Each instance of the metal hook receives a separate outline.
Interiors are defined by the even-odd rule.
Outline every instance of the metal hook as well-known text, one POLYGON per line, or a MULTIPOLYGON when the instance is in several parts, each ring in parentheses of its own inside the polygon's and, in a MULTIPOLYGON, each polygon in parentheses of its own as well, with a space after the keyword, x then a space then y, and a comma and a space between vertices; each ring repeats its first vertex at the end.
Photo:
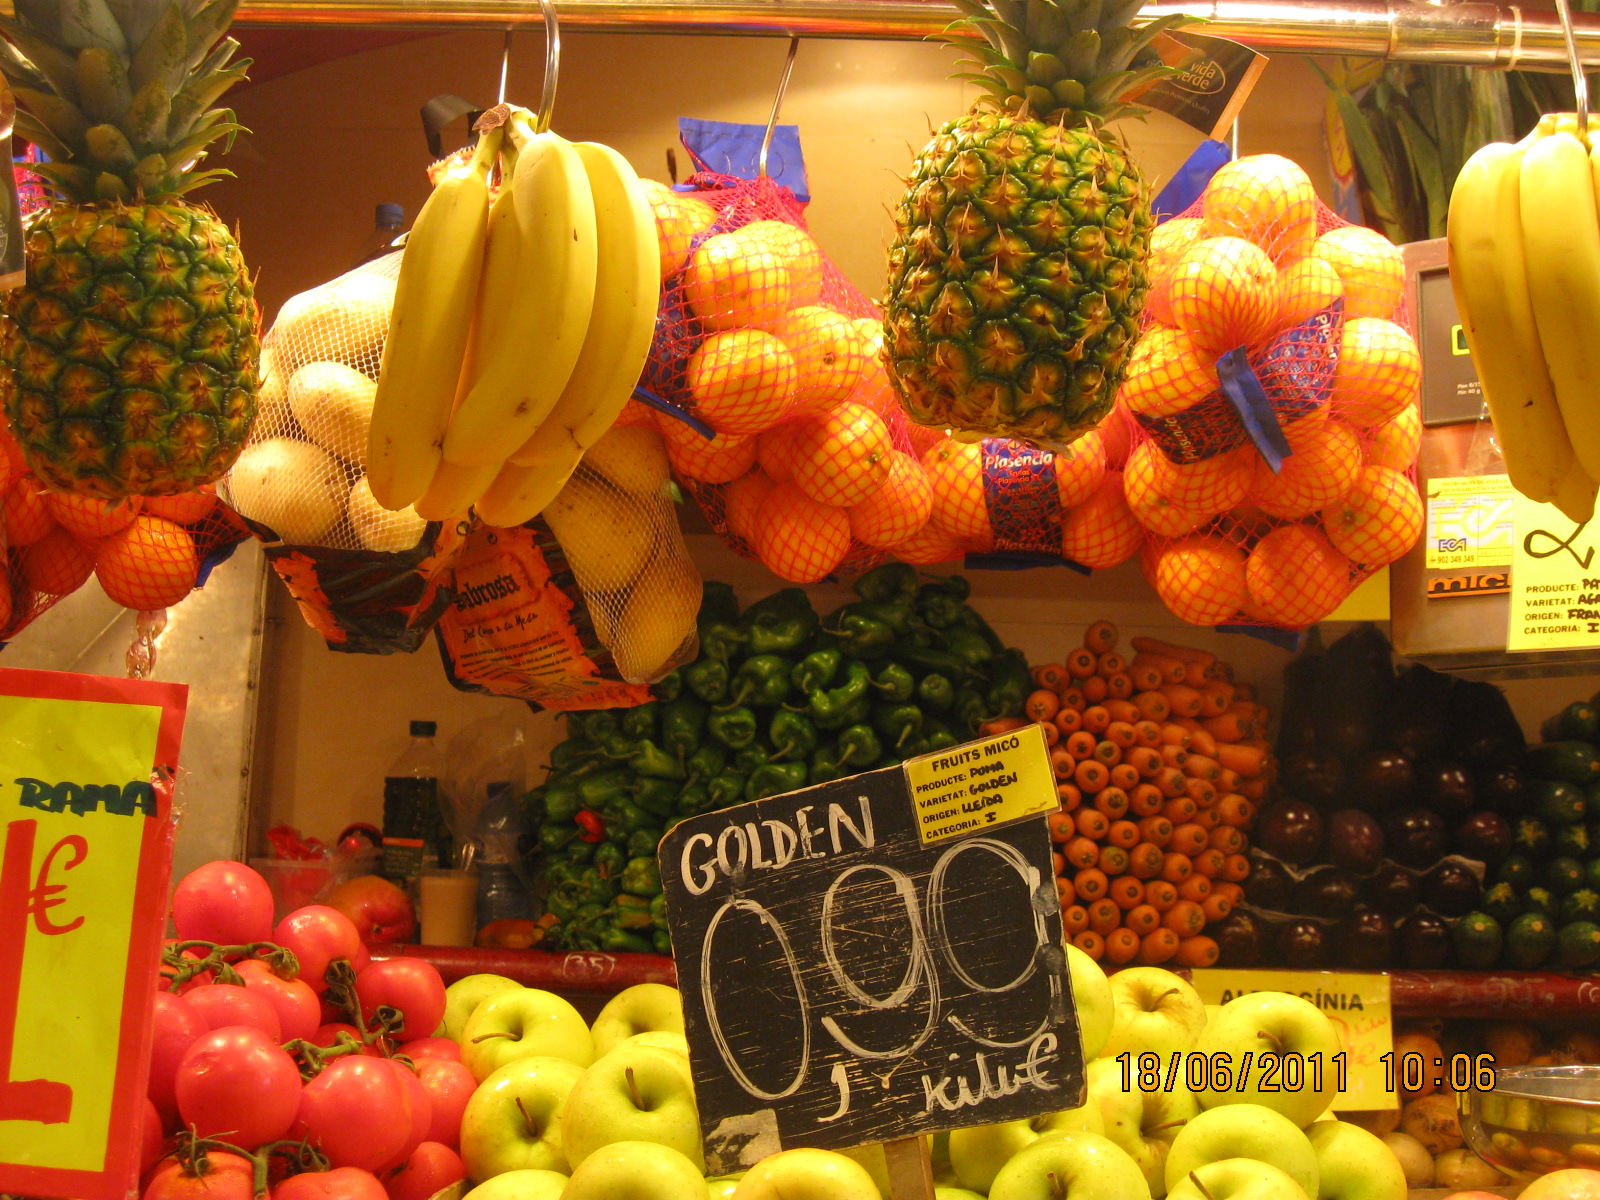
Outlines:
POLYGON ((766 178, 768 174, 767 167, 769 150, 787 87, 790 81, 800 39, 796 37, 790 37, 786 58, 769 118, 760 147, 758 163, 758 178, 766 178))
POLYGON ((558 17, 553 0, 539 0, 547 37, 545 71, 541 98, 536 120, 536 130, 541 133, 548 130, 552 121, 560 64, 560 33, 558 17))
POLYGON ((513 33, 513 28, 508 26, 505 31, 497 101, 497 105, 504 105, 506 101, 509 65, 513 33))
POLYGON ((1562 29, 1568 61, 1572 73, 1575 89, 1578 136, 1587 145, 1589 141, 1588 132, 1588 83, 1578 52, 1568 0, 1556 0, 1556 6, 1562 29))

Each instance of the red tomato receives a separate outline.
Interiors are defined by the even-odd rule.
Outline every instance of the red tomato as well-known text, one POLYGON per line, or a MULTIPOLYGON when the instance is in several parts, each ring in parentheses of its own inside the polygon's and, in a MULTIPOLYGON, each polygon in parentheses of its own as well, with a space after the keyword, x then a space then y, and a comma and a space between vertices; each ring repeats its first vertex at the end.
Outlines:
POLYGON ((355 925, 340 912, 323 905, 311 905, 296 910, 280 921, 271 940, 293 952, 299 961, 299 977, 320 996, 326 987, 326 971, 331 962, 339 958, 349 959, 358 971, 357 955, 367 955, 355 925))
POLYGON ((374 962, 359 972, 356 985, 363 1018, 370 1024, 377 1008, 386 1005, 401 1011, 405 1019, 395 1035, 398 1042, 431 1036, 442 1020, 446 1003, 445 988, 439 973, 431 964, 416 958, 399 957, 374 962))
POLYGON ((272 940, 274 903, 270 888, 264 878, 245 864, 220 859, 199 867, 178 883, 173 896, 172 915, 177 936, 182 940, 203 940, 223 944, 242 944, 272 940))
POLYGON ((282 1181, 271 1193, 273 1200, 387 1200, 387 1195, 378 1179, 368 1171, 343 1166, 326 1172, 308 1172, 292 1176, 282 1181))
POLYGON ((254 1180, 254 1164, 239 1155, 222 1151, 208 1151, 205 1157, 207 1172, 203 1175, 190 1174, 182 1164, 172 1159, 156 1168, 143 1192, 143 1200, 253 1200, 254 1180))
POLYGON ((180 1062, 192 1043, 208 1030, 207 1022, 189 1005, 186 997, 159 991, 154 997, 153 1018, 153 1045, 147 1092, 168 1126, 176 1122, 177 1103, 174 1093, 174 1079, 180 1062))
POLYGON ((392 1059, 383 1059, 400 1081, 407 1096, 408 1111, 410 1115, 410 1130, 400 1152, 390 1161, 385 1164, 385 1170, 400 1167, 407 1162, 414 1150, 424 1141, 428 1139, 432 1121, 432 1104, 430 1094, 421 1082, 416 1071, 402 1063, 392 1059))
POLYGON ((284 1040, 277 1010, 262 992, 240 985, 215 983, 186 992, 185 999, 210 1030, 233 1026, 247 1026, 259 1029, 276 1044, 284 1040))
POLYGON ((402 1169, 387 1181, 386 1188, 390 1200, 427 1200, 442 1190, 466 1178, 466 1174, 463 1162, 453 1149, 437 1142, 425 1141, 418 1146, 402 1169))
POLYGON ((432 1103, 432 1118, 427 1139, 458 1149, 462 1116, 477 1085, 471 1071, 458 1062, 424 1058, 417 1062, 418 1076, 432 1103))
MULTIPOLYGON (((319 1047, 331 1047, 340 1033, 347 1033, 359 1040, 361 1036, 354 1026, 344 1022, 329 1022, 318 1027, 308 1040, 319 1047)), ((373 1057, 382 1057, 381 1051, 375 1046, 369 1046, 360 1053, 373 1057)))
POLYGON ((285 980, 276 975, 267 964, 258 959, 248 959, 237 964, 236 968, 245 981, 246 988, 260 993, 276 1010, 280 1023, 282 1041, 310 1038, 321 1022, 319 999, 310 986, 300 979, 285 980))
POLYGON ((167 1146, 163 1119, 153 1102, 146 1096, 140 1119, 140 1175, 144 1175, 167 1152, 167 1146))
POLYGON ((201 1137, 219 1137, 246 1151, 283 1136, 293 1122, 300 1103, 301 1079, 293 1059, 258 1029, 235 1025, 205 1033, 190 1046, 178 1068, 174 1083, 179 1115, 201 1137))
POLYGON ((458 1043, 448 1037, 425 1037, 406 1042, 399 1047, 399 1053, 418 1062, 424 1059, 434 1059, 460 1063, 461 1059, 460 1047, 458 1043))
POLYGON ((339 1058, 304 1086, 295 1123, 295 1136, 303 1136, 325 1154, 331 1165, 377 1171, 392 1161, 403 1161, 399 1155, 410 1139, 412 1120, 410 1094, 388 1061, 355 1055, 339 1058))

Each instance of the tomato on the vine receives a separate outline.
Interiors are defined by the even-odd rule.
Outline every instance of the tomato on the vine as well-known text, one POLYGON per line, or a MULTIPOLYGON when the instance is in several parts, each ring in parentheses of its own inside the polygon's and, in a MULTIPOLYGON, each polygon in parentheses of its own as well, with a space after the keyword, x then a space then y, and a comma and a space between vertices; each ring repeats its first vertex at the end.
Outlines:
POLYGON ((284 1039, 277 1009, 263 993, 242 985, 214 983, 186 992, 185 999, 211 1030, 232 1026, 246 1026, 258 1029, 275 1043, 281 1043, 284 1039))
POLYGON ((410 1123, 407 1135, 399 1151, 382 1165, 385 1170, 402 1166, 418 1146, 427 1138, 432 1123, 432 1106, 430 1094, 423 1085, 414 1069, 396 1060, 387 1058, 382 1060, 391 1070, 399 1082, 406 1096, 406 1110, 410 1123))
POLYGON ((279 1018, 282 1041, 310 1038, 321 1022, 319 998, 309 985, 299 978, 286 980, 281 978, 264 962, 258 959, 249 959, 236 964, 236 969, 245 982, 246 988, 260 993, 275 1009, 279 1018))
POLYGON ((446 1002, 445 987, 437 969, 421 959, 398 957, 372 962, 357 974, 356 987, 363 1019, 370 1023, 378 1007, 391 1006, 404 1015, 404 1021, 394 1035, 399 1042, 431 1036, 443 1019, 446 1002))
POLYGON ((282 1137, 292 1124, 300 1104, 301 1078, 292 1058, 262 1032, 250 1027, 232 1026, 205 1033, 189 1047, 177 1069, 174 1088, 179 1114, 198 1136, 222 1138, 244 1150, 252 1150, 263 1143, 282 1137))
POLYGON ((374 1172, 398 1160, 411 1135, 412 1111, 410 1095, 389 1060, 353 1055, 336 1059, 304 1087, 294 1125, 295 1134, 319 1149, 334 1167, 356 1167, 374 1172))
POLYGON ((167 1150, 164 1122, 154 1103, 146 1096, 140 1115, 140 1176, 144 1175, 160 1160, 167 1150))
POLYGON ((455 1040, 447 1037, 423 1037, 406 1042, 399 1046, 398 1053, 419 1062, 424 1059, 441 1060, 460 1063, 461 1059, 460 1046, 455 1040))
POLYGON ((288 914, 277 926, 271 937, 277 944, 293 952, 299 963, 299 977, 320 996, 327 987, 326 973, 330 963, 339 958, 348 959, 357 970, 371 958, 362 943, 355 925, 342 913, 324 905, 308 905, 288 914))
POLYGON ((205 1173, 201 1174, 192 1173, 188 1167, 176 1160, 170 1160, 159 1165, 152 1174, 143 1191, 143 1200, 253 1200, 254 1166, 249 1160, 239 1155, 222 1151, 208 1151, 204 1156, 205 1173))
POLYGON ((153 1044, 147 1091, 167 1125, 174 1123, 177 1117, 177 1104, 174 1092, 174 1080, 180 1062, 191 1045, 209 1029, 200 1014, 192 1009, 185 997, 159 991, 153 998, 153 1044))
POLYGON ((466 1173, 463 1162, 453 1149, 437 1142, 423 1141, 413 1152, 402 1169, 386 1182, 389 1200, 427 1200, 441 1191, 465 1179, 466 1173))
POLYGON ((349 1167, 338 1167, 325 1172, 308 1172, 290 1176, 277 1185, 271 1193, 273 1200, 388 1200, 388 1195, 379 1180, 368 1171, 349 1167))
POLYGON ((422 1059, 417 1062, 418 1078, 429 1096, 432 1107, 432 1117, 427 1140, 441 1143, 454 1149, 459 1147, 462 1116, 477 1084, 472 1072, 462 1064, 436 1059, 422 1059))
POLYGON ((178 883, 172 900, 172 918, 178 937, 183 940, 201 940, 227 945, 269 941, 272 936, 274 902, 270 887, 262 876, 245 864, 225 859, 207 863, 191 872, 178 883))

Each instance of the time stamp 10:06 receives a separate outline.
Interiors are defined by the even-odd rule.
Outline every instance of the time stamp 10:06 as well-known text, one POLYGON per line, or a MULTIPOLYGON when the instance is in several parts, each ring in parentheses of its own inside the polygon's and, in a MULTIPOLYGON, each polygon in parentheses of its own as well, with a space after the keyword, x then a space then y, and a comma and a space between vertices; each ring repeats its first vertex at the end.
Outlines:
MULTIPOLYGON (((1124 1052, 1113 1059, 1121 1068, 1121 1090, 1130 1091, 1135 1085, 1144 1092, 1172 1091, 1180 1082, 1191 1092, 1243 1091, 1249 1086, 1260 1092, 1299 1092, 1309 1084, 1313 1091, 1323 1091, 1325 1077, 1337 1093, 1348 1090, 1348 1054, 1342 1052, 1325 1057, 1322 1053, 1244 1053, 1237 1063, 1227 1051, 1209 1055, 1173 1053, 1165 1062, 1158 1054, 1124 1052)), ((1493 1054, 1454 1054, 1447 1059, 1435 1056, 1430 1062, 1419 1053, 1409 1052, 1396 1056, 1392 1051, 1378 1058, 1387 1073, 1388 1091, 1419 1092, 1430 1078, 1437 1084, 1448 1081, 1453 1091, 1492 1091, 1495 1086, 1495 1062, 1493 1054)))

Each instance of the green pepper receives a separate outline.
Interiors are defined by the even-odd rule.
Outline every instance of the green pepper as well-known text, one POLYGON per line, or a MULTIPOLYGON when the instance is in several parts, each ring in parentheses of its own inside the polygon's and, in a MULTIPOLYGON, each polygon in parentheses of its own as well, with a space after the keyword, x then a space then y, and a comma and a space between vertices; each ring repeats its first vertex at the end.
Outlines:
POLYGON ((639 741, 636 751, 628 761, 637 774, 645 777, 666 780, 681 780, 685 778, 685 770, 681 758, 659 747, 648 737, 639 741))
POLYGON ((739 614, 737 598, 732 586, 724 582, 712 580, 704 582, 702 586, 702 598, 696 621, 715 619, 737 621, 739 614))
POLYGON ((641 778, 634 793, 633 802, 639 808, 658 816, 663 817, 677 810, 681 788, 673 781, 659 779, 641 778))
POLYGON ((745 790, 745 800, 755 800, 792 791, 806 786, 808 775, 805 763, 768 763, 751 774, 745 790))
POLYGON ((945 649, 953 654, 967 666, 981 668, 994 657, 994 651, 990 643, 977 630, 957 626, 946 629, 942 640, 945 649))
POLYGON ((565 822, 549 822, 540 829, 539 836, 540 851, 551 857, 561 851, 578 836, 578 829, 569 819, 565 822))
POLYGON ((578 896, 581 906, 585 904, 607 905, 617 895, 618 887, 616 883, 604 877, 597 866, 587 867, 580 877, 578 896))
POLYGON ((872 728, 865 724, 854 724, 841 731, 837 740, 839 766, 855 765, 865 767, 874 762, 882 753, 882 746, 879 738, 872 728))
POLYGON ((727 711, 714 712, 708 719, 706 729, 709 736, 728 748, 737 751, 752 743, 757 733, 757 722, 753 711, 747 707, 739 706, 727 711))
POLYGON ((652 948, 657 954, 669 956, 672 954, 672 944, 669 932, 665 928, 655 930, 651 940, 652 948))
POLYGON ((817 615, 807 602, 802 608, 757 612, 755 606, 743 617, 748 633, 748 648, 751 655, 786 654, 798 648, 810 635, 818 623, 817 615))
POLYGON ((790 662, 774 653, 746 658, 734 676, 733 695, 726 707, 735 707, 747 704, 763 707, 773 707, 783 702, 790 689, 790 662))
POLYGON ((546 801, 547 789, 541 786, 525 792, 521 798, 521 802, 529 825, 539 825, 546 819, 546 801))
POLYGON ((707 704, 716 704, 726 700, 730 674, 727 664, 720 659, 703 657, 684 669, 685 684, 692 693, 707 704))
POLYGON ((654 953, 654 941, 639 934, 622 928, 613 928, 601 934, 597 948, 610 953, 654 953))
POLYGON ((708 741, 689 756, 684 764, 690 780, 708 780, 719 774, 725 768, 727 755, 724 747, 708 741))
POLYGON ((811 716, 813 722, 819 730, 836 731, 850 725, 866 721, 870 714, 870 697, 864 694, 836 713, 827 717, 811 716))
POLYGON ((916 691, 916 681, 909 670, 897 663, 891 661, 883 667, 873 681, 873 687, 883 692, 885 700, 895 703, 902 703, 910 700, 916 691))
POLYGON ((721 809, 742 799, 747 776, 741 772, 733 770, 723 772, 711 781, 707 789, 713 808, 721 809))
POLYGON ((871 673, 866 664, 858 661, 852 661, 847 665, 845 682, 838 687, 813 693, 810 698, 809 709, 813 718, 826 719, 840 713, 865 695, 871 682, 871 673))
POLYGON ((681 696, 684 684, 681 669, 675 669, 651 686, 651 692, 659 700, 663 702, 672 702, 681 696))
POLYGON ((850 612, 878 621, 886 626, 896 635, 904 635, 911 632, 916 623, 916 611, 913 605, 903 602, 885 602, 879 603, 859 602, 848 606, 850 612))
POLYGON ((891 747, 898 752, 904 747, 905 743, 920 733, 924 717, 921 709, 912 704, 880 705, 875 707, 873 718, 874 727, 891 747))
POLYGON ((886 563, 865 573, 856 580, 853 586, 856 593, 861 599, 870 602, 902 602, 915 600, 918 593, 917 573, 913 567, 905 563, 896 561, 886 563))
POLYGON ((917 699, 924 707, 942 711, 947 710, 954 701, 954 688, 949 678, 937 672, 931 672, 923 676, 917 686, 917 699))
POLYGON ((704 705, 689 697, 684 697, 665 704, 661 711, 661 743, 664 749, 682 761, 699 747, 707 711, 704 705))
POLYGON ((830 623, 822 631, 840 639, 844 652, 856 658, 867 658, 880 656, 888 651, 894 643, 895 635, 888 625, 877 619, 860 613, 841 610, 842 615, 838 614, 830 618, 830 623))
POLYGON ((918 671, 938 673, 952 679, 960 678, 969 672, 969 667, 963 660, 947 650, 921 644, 915 637, 903 637, 896 640, 892 653, 894 660, 918 671))
POLYGON ((627 859, 623 847, 611 842, 598 845, 593 860, 594 867, 600 872, 602 878, 610 879, 619 876, 626 865, 627 859))
POLYGON ((636 896, 651 897, 661 892, 662 887, 656 860, 654 856, 642 855, 629 860, 621 876, 621 886, 623 890, 636 896))
POLYGON ((734 754, 733 768, 743 774, 748 775, 759 767, 766 765, 772 756, 770 751, 758 743, 753 743, 734 754))
POLYGON ((585 778, 578 783, 577 790, 585 805, 589 807, 596 807, 619 793, 626 791, 633 782, 633 773, 621 768, 612 768, 604 772, 585 778))
POLYGON ((667 911, 664 891, 649 899, 649 909, 653 921, 658 927, 665 928, 667 911))
POLYGON ((946 749, 959 744, 959 740, 953 732, 941 722, 931 720, 926 723, 928 748, 926 752, 930 753, 946 749))
POLYGON ((652 700, 624 712, 620 724, 621 732, 629 737, 637 739, 654 738, 657 727, 657 720, 660 708, 659 702, 652 700))
POLYGON ((583 804, 581 795, 576 785, 569 783, 558 783, 545 789, 544 807, 546 822, 560 824, 568 823, 583 804))
POLYGON ((843 657, 839 649, 831 646, 826 646, 809 653, 790 670, 790 681, 795 688, 807 695, 832 683, 837 673, 843 657))
POLYGON ((712 806, 710 801, 708 783, 694 782, 686 786, 679 794, 675 811, 672 815, 676 817, 697 815, 709 810, 712 806))
POLYGON ((990 686, 986 696, 991 718, 1003 716, 1019 716, 1023 711, 1027 697, 1034 688, 1026 658, 1021 650, 1007 649, 994 657, 989 668, 990 686))
POLYGON ((617 730, 600 734, 597 739, 597 744, 605 758, 613 760, 624 760, 630 757, 635 750, 634 739, 617 730))
POLYGON ((618 832, 625 835, 639 829, 655 826, 659 821, 660 812, 653 814, 631 801, 624 801, 616 806, 616 814, 613 820, 618 832))
POLYGON ((599 753, 598 749, 586 739, 569 739, 554 746, 550 752, 551 768, 558 773, 570 769, 591 758, 599 753))
POLYGON ((815 617, 815 611, 805 590, 799 587, 788 587, 775 592, 751 605, 742 615, 742 620, 748 623, 770 617, 809 613, 815 617))
POLYGON ((817 733, 813 723, 799 714, 783 708, 774 713, 768 729, 768 740, 777 750, 776 758, 804 759, 817 745, 817 733))
POLYGON ((996 655, 1005 649, 1005 644, 979 612, 970 605, 964 605, 958 625, 962 627, 976 632, 982 636, 996 655))
POLYGON ((653 924, 650 914, 648 899, 625 893, 616 898, 614 905, 615 912, 614 921, 618 928, 633 930, 644 930, 652 928, 653 924))
POLYGON ((811 754, 808 770, 808 782, 813 785, 829 782, 841 778, 844 773, 833 749, 825 747, 820 747, 811 754))
POLYGON ((555 889, 550 892, 546 899, 546 907, 549 912, 554 915, 563 923, 567 922, 573 915, 577 907, 575 896, 566 890, 555 889))
POLYGON ((582 724, 585 736, 592 741, 596 741, 609 734, 620 732, 620 723, 616 710, 590 710, 582 724))
POLYGON ((653 827, 634 831, 628 835, 625 851, 627 857, 631 858, 643 855, 653 855, 656 851, 662 835, 662 831, 653 827))
POLYGON ((595 851, 595 843, 580 836, 567 843, 560 853, 563 861, 580 866, 588 863, 592 858, 595 851))
POLYGON ((955 716, 959 729, 970 734, 976 732, 977 727, 989 718, 988 707, 984 693, 970 686, 963 686, 957 689, 955 700, 955 716))
POLYGON ((712 621, 699 627, 700 652, 706 658, 725 662, 742 651, 749 635, 737 624, 721 621, 712 621))
POLYGON ((917 591, 916 606, 919 617, 927 624, 936 629, 951 628, 961 621, 963 608, 970 593, 970 587, 961 576, 953 576, 946 579, 923 584, 917 591))

